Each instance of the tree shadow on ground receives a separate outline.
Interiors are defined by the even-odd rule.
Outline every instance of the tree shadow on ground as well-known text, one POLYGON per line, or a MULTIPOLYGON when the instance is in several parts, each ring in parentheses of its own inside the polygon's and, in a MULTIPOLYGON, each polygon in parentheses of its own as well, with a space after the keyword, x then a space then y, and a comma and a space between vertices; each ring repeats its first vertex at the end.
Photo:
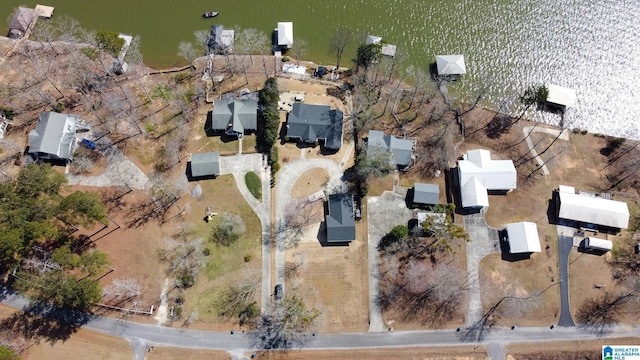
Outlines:
POLYGON ((22 335, 27 338, 33 338, 38 339, 43 338, 48 342, 52 344, 58 341, 67 341, 73 333, 92 319, 93 315, 88 313, 79 312, 67 309, 57 308, 50 304, 37 303, 32 305, 4 320, 0 323, 0 327, 6 328, 22 335))

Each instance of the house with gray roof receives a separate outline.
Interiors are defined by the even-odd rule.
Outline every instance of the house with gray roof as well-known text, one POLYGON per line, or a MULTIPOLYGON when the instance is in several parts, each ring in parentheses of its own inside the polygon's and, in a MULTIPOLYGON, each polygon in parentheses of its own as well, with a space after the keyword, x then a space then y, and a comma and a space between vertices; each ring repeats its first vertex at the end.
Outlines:
POLYGON ((190 169, 191 169, 190 174, 192 178, 200 178, 215 177, 220 175, 220 161, 218 152, 209 152, 205 153, 191 154, 190 169))
POLYGON ((209 128, 205 128, 206 131, 211 130, 215 132, 222 132, 227 135, 241 137, 246 133, 255 131, 257 127, 257 99, 242 99, 224 98, 215 101, 213 110, 211 113, 211 117, 207 124, 209 128))
POLYGON ((414 186, 413 198, 412 202, 415 206, 432 205, 437 205, 439 201, 439 186, 435 184, 415 183, 414 186))
POLYGON ((305 143, 316 144, 322 140, 325 148, 334 151, 339 150, 342 144, 343 126, 343 112, 336 109, 332 109, 326 105, 315 105, 300 103, 294 103, 291 111, 288 115, 286 127, 287 136, 291 139, 296 139, 305 143))
POLYGON ((340 243, 349 242, 355 240, 355 226, 354 209, 353 196, 350 194, 346 194, 338 194, 330 195, 328 199, 326 219, 327 239, 327 243, 340 243))
POLYGON ((29 133, 29 152, 35 160, 41 160, 62 161, 69 162, 73 161, 73 154, 77 144, 76 137, 76 129, 79 116, 52 112, 45 112, 40 115, 36 128, 29 133))
POLYGON ((373 157, 377 156, 382 152, 388 152, 392 155, 390 161, 394 165, 400 168, 404 168, 411 164, 413 160, 413 152, 415 145, 415 141, 412 139, 404 139, 389 135, 385 135, 382 131, 370 130, 368 134, 367 147, 367 157, 373 157))

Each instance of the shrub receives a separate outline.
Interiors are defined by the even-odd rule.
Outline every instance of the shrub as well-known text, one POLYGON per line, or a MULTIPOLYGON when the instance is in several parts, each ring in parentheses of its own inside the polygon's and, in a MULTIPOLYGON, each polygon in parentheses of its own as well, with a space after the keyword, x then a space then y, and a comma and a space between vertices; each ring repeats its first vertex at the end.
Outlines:
POLYGON ((177 277, 176 282, 176 286, 180 288, 188 288, 194 285, 195 282, 195 278, 193 274, 189 271, 184 271, 182 274, 177 277))
POLYGON ((202 254, 205 256, 209 256, 210 254, 210 249, 207 247, 206 247, 202 250, 202 254))
POLYGON ((229 246, 239 239, 240 235, 233 231, 233 227, 229 225, 225 225, 221 224, 213 229, 210 235, 210 241, 222 246, 229 246))
POLYGON ((262 196, 261 189, 262 185, 260 177, 255 173, 253 172, 248 172, 245 176, 245 181, 248 188, 252 195, 258 200, 262 200, 262 196))
POLYGON ((122 48, 125 43, 124 39, 120 38, 118 33, 113 31, 107 30, 101 30, 96 33, 95 39, 97 43, 99 48, 107 52, 113 56, 117 57, 122 48))
POLYGON ((250 254, 248 254, 244 256, 244 262, 247 263, 251 261, 252 259, 252 255, 250 254))

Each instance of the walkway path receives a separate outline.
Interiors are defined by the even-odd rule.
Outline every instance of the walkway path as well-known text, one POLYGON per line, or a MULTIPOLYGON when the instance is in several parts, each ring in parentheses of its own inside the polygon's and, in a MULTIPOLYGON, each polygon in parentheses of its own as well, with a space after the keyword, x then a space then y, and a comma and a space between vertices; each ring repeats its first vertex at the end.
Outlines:
POLYGON ((262 233, 261 237, 262 251, 262 270, 261 307, 262 311, 266 311, 270 305, 270 296, 272 292, 271 281, 271 202, 270 175, 270 169, 266 164, 262 154, 243 154, 245 155, 224 156, 220 157, 220 168, 221 174, 232 174, 236 182, 238 189, 261 221, 262 233), (254 172, 262 179, 262 201, 258 201, 251 193, 246 185, 245 176, 249 172, 254 172))
POLYGON ((552 135, 555 137, 559 135, 559 139, 569 141, 568 130, 566 129, 559 129, 543 127, 533 126, 524 126, 523 131, 524 135, 531 154, 535 159, 538 166, 541 166, 542 173, 546 176, 549 175, 549 171, 544 161, 540 157, 535 149, 530 136, 531 132, 540 132, 552 135))
POLYGON ((367 197, 368 240, 369 293, 370 303, 369 332, 377 332, 388 331, 382 317, 381 308, 379 302, 380 297, 379 260, 379 256, 378 245, 383 236, 389 233, 394 226, 401 224, 407 224, 409 220, 413 217, 413 212, 406 207, 405 199, 405 195, 394 192, 385 191, 382 196, 376 197, 367 197))
MULTIPOLYGON (((284 220, 285 210, 291 199, 291 191, 298 177, 308 170, 315 168, 322 168, 328 171, 329 177, 329 181, 327 187, 332 188, 334 185, 342 182, 343 171, 340 164, 328 159, 322 158, 307 158, 291 161, 281 168, 277 174, 276 193, 276 203, 275 222, 276 226, 284 220)), ((275 254, 276 284, 282 284, 284 292, 285 290, 285 247, 286 237, 285 232, 280 232, 275 235, 275 254)))
POLYGON ((474 324, 481 319, 484 313, 480 296, 479 273, 479 266, 482 259, 489 254, 500 253, 499 235, 497 229, 490 228, 486 222, 484 215, 486 210, 484 208, 482 211, 464 216, 464 228, 470 237, 471 241, 466 244, 467 264, 468 273, 471 279, 469 290, 469 305, 466 320, 466 325, 469 326, 474 324))

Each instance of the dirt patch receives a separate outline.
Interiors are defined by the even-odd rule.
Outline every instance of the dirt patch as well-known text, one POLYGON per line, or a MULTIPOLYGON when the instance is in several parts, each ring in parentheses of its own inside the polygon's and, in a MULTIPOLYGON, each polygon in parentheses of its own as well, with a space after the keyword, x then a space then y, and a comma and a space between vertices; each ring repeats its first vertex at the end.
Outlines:
POLYGON ((542 351, 540 345, 535 343, 523 344, 513 344, 506 347, 505 350, 507 360, 541 360, 590 359, 597 360, 602 359, 602 345, 636 345, 640 342, 640 338, 608 338, 606 339, 595 339, 582 341, 560 342, 546 342, 542 351))
POLYGON ((171 360, 176 359, 197 360, 201 359, 224 360, 228 360, 232 359, 232 355, 225 351, 213 350, 206 350, 192 349, 168 347, 162 347, 154 346, 153 350, 148 353, 145 359, 148 360, 171 360))
MULTIPOLYGON (((276 359, 298 360, 307 359, 322 360, 345 359, 397 359, 420 360, 474 360, 487 359, 487 350, 483 347, 458 346, 454 347, 441 347, 381 348, 366 350, 351 349, 345 350, 310 351, 304 350, 273 354, 276 359)), ((251 356, 250 352, 247 356, 251 356)))
POLYGON ((319 168, 315 168, 307 171, 302 174, 296 181, 291 191, 291 198, 298 198, 307 197, 310 195, 323 189, 327 183, 329 179, 329 174, 325 169, 319 168))
POLYGON ((321 314, 317 321, 317 330, 321 332, 348 332, 365 331, 369 328, 367 322, 369 316, 367 250, 366 232, 359 231, 356 239, 347 246, 321 246, 318 241, 304 242, 293 248, 286 251, 286 262, 290 264, 303 262, 295 271, 289 271, 286 278, 286 285, 289 293, 296 293, 303 297, 308 307, 314 307, 320 310, 321 314))

